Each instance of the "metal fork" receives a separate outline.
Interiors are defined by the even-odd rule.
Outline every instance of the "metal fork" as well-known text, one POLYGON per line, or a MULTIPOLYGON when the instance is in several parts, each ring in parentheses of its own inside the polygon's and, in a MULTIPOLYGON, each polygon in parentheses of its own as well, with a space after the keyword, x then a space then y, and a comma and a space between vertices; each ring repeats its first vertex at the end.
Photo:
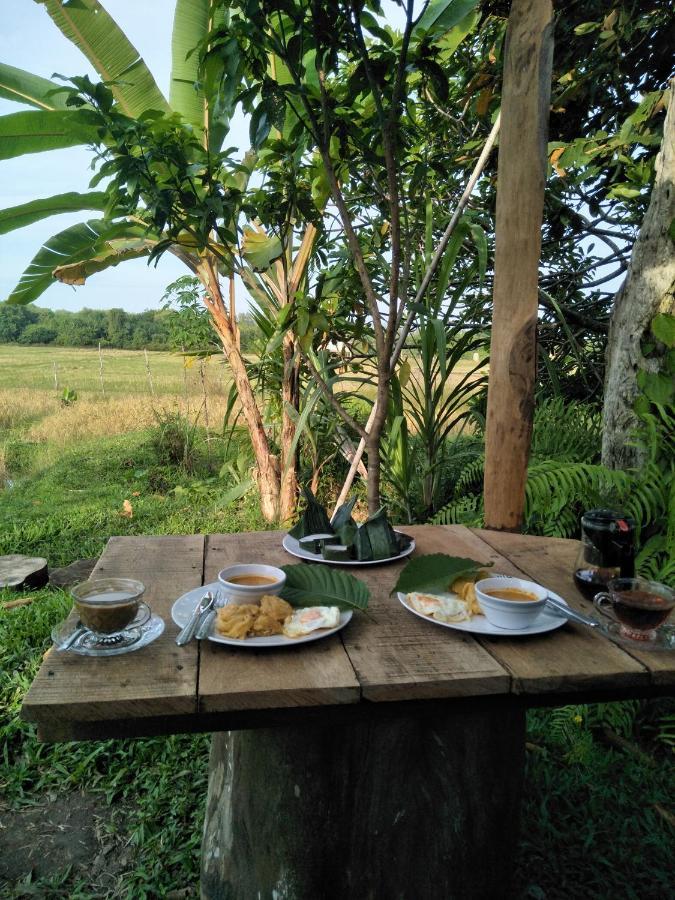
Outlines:
POLYGON ((196 633, 196 639, 201 640, 208 637, 218 609, 226 605, 227 601, 221 590, 214 591, 214 602, 211 610, 201 623, 196 633))

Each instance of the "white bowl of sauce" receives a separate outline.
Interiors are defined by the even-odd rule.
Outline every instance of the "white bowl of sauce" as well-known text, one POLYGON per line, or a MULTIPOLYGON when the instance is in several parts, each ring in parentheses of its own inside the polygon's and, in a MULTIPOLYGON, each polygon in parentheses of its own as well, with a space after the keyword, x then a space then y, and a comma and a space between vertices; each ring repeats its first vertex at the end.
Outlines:
POLYGON ((286 582, 286 574, 280 569, 272 566, 260 564, 238 564, 222 569, 218 575, 218 580, 229 603, 246 604, 254 604, 259 603, 263 595, 278 595, 286 582))
POLYGON ((545 606, 548 591, 543 587, 533 582, 505 576, 496 576, 478 581, 475 586, 477 599, 483 613, 490 623, 501 628, 514 630, 526 628, 534 624, 545 606))

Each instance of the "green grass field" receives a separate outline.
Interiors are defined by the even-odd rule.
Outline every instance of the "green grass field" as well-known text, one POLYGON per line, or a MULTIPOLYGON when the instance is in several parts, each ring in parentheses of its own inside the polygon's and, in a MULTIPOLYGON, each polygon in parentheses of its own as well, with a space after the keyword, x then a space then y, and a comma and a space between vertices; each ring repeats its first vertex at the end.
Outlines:
MULTIPOLYGON (((61 394, 66 387, 76 391, 80 396, 127 395, 144 395, 149 397, 184 396, 186 392, 196 397, 203 393, 199 361, 186 368, 181 355, 163 352, 148 352, 147 359, 143 351, 102 349, 100 358, 98 349, 49 346, 0 345, 0 389, 24 388, 61 394)), ((231 381, 222 357, 214 357, 202 364, 208 395, 224 394, 231 381)))

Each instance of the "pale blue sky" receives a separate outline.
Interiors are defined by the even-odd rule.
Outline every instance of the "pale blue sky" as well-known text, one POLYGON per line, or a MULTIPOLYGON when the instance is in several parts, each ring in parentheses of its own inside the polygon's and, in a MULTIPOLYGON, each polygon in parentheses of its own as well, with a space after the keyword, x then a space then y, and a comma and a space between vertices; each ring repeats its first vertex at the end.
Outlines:
MULTIPOLYGON (((36 303, 40 306, 55 309, 107 308, 118 307, 135 312, 158 307, 166 285, 187 271, 172 255, 164 254, 156 269, 142 260, 132 261, 94 276, 82 287, 74 288, 57 283, 48 289, 36 303)), ((0 60, 50 79, 54 72, 67 76, 94 73, 85 57, 61 34, 42 6, 31 0, 2 0, 3 27, 0 31, 0 60)), ((72 148, 0 162, 0 209, 71 190, 86 191, 92 174, 89 168, 90 155, 85 148, 72 148)), ((171 35, 174 3, 170 0, 103 0, 103 5, 125 32, 146 62, 163 92, 168 96, 171 35)), ((53 234, 87 217, 96 218, 96 212, 54 216, 28 227, 0 237, 0 299, 6 299, 37 250, 53 234)), ((240 120, 231 137, 231 145, 247 146, 247 133, 240 120)), ((22 110, 21 105, 0 100, 0 115, 22 110)))

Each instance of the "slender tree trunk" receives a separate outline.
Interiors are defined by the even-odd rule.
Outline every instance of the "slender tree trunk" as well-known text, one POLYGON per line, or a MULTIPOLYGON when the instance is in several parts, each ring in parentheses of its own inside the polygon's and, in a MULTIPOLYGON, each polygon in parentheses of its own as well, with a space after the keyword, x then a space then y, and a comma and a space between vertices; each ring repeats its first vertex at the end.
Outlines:
POLYGON ((214 327, 220 338, 235 384, 243 415, 249 430, 250 439, 257 466, 256 480, 260 494, 261 511, 265 520, 271 523, 279 520, 280 483, 280 470, 278 458, 272 453, 260 411, 246 369, 245 363, 239 348, 237 338, 223 300, 220 285, 213 269, 206 265, 198 273, 208 292, 207 304, 211 314, 214 327))
POLYGON ((283 343, 283 357, 284 363, 282 393, 283 402, 281 444, 283 469, 281 477, 279 511, 279 518, 282 523, 290 520, 295 512, 297 501, 297 453, 293 446, 296 430, 295 422, 289 413, 288 408, 299 410, 299 372, 298 361, 294 360, 294 343, 291 334, 286 334, 283 343))
POLYGON ((644 359, 640 345, 649 334, 651 322, 657 314, 675 315, 675 250, 669 230, 675 217, 675 78, 667 94, 669 102, 660 151, 656 161, 656 177, 648 209, 633 249, 627 276, 617 295, 609 329, 603 412, 603 432, 602 463, 611 468, 627 468, 639 466, 641 462, 640 449, 630 437, 638 422, 633 409, 638 393, 637 377, 641 370, 659 372, 661 362, 659 358, 644 359))

